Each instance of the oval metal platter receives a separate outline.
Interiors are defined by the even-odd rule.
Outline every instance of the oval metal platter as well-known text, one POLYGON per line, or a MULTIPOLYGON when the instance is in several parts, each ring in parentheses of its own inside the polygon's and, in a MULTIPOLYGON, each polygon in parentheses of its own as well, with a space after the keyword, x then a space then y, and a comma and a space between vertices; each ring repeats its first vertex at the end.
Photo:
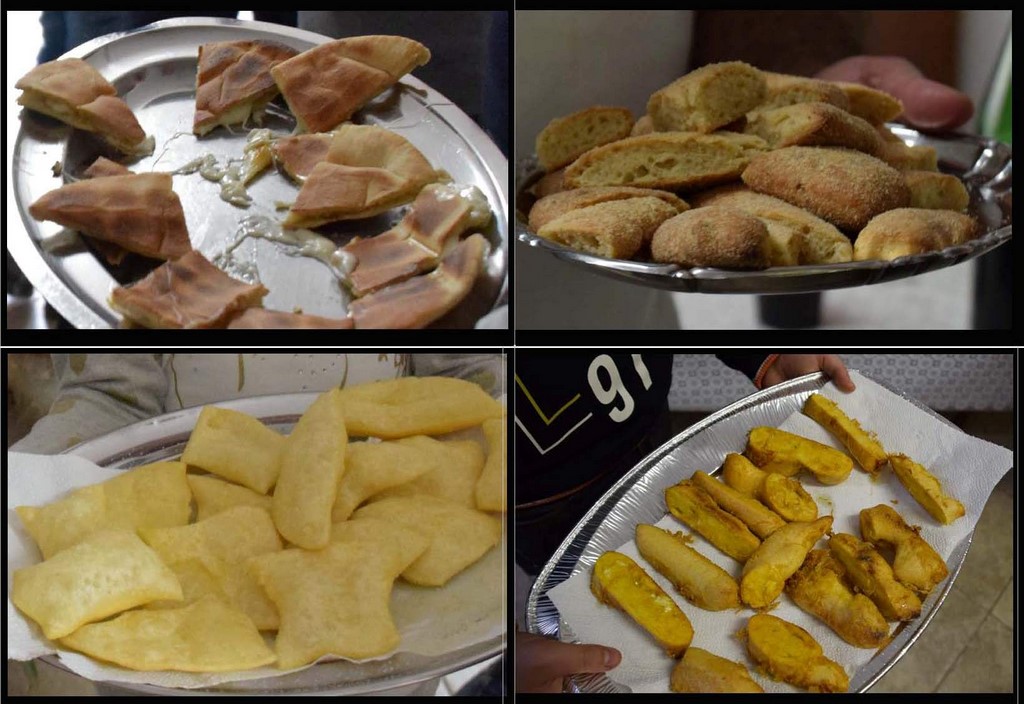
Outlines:
MULTIPOLYGON (((660 492, 651 487, 664 486, 664 476, 677 476, 681 470, 675 458, 684 449, 706 456, 723 456, 744 444, 749 428, 760 425, 776 426, 801 408, 806 398, 826 384, 829 378, 821 372, 788 381, 751 395, 705 418, 662 445, 619 480, 578 523, 539 574, 529 594, 526 612, 528 631, 576 643, 572 629, 565 623, 548 595, 551 589, 572 576, 590 568, 601 554, 630 540, 638 522, 655 523, 666 514, 660 492)), ((947 563, 950 575, 942 587, 933 591, 923 603, 921 615, 897 632, 891 642, 851 677, 849 692, 865 692, 886 673, 909 649, 934 617, 957 577, 965 559, 972 538, 973 531, 954 550, 947 563)), ((602 673, 572 676, 568 686, 578 692, 627 692, 632 691, 602 673)), ((920 402, 882 382, 875 381, 948 425, 956 427, 920 402)), ((713 475, 720 471, 720 467, 708 473, 713 475)))
POLYGON ((964 135, 930 135, 896 124, 889 124, 890 129, 908 144, 932 146, 937 150, 940 170, 957 176, 963 180, 970 197, 968 212, 982 223, 985 234, 969 243, 930 253, 903 257, 890 261, 879 260, 836 264, 775 267, 760 271, 742 271, 703 267, 687 268, 676 265, 605 258, 558 245, 540 237, 530 230, 525 216, 533 202, 527 189, 544 173, 534 156, 517 164, 515 230, 518 240, 592 272, 644 286, 683 292, 764 294, 810 292, 880 283, 917 275, 956 264, 979 256, 1010 240, 1012 236, 1012 147, 986 138, 964 135))
MULTIPOLYGON (((112 83, 156 142, 155 154, 126 165, 135 172, 174 170, 205 154, 216 154, 220 162, 241 157, 250 127, 219 128, 199 139, 192 134, 198 45, 208 42, 253 39, 276 41, 301 51, 331 40, 323 35, 269 23, 213 18, 183 18, 158 22, 130 32, 107 35, 77 47, 61 58, 84 58, 112 83)), ((83 241, 52 222, 38 222, 29 215, 28 206, 42 195, 77 177, 105 148, 91 135, 10 103, 8 115, 20 115, 21 124, 16 139, 8 146, 7 215, 7 248, 29 280, 61 315, 77 328, 117 328, 122 317, 106 304, 114 285, 135 282, 155 266, 132 257, 126 266, 109 267, 83 241), (53 166, 61 163, 64 178, 53 175, 53 166)), ((392 129, 413 143, 436 168, 448 171, 454 182, 479 187, 491 207, 493 219, 483 232, 491 246, 484 269, 468 297, 435 325, 442 327, 469 327, 506 298, 508 239, 508 161, 481 128, 448 99, 410 74, 358 112, 354 121, 392 129)), ((286 312, 298 308, 307 313, 336 318, 346 316, 349 293, 327 266, 314 259, 295 255, 295 249, 266 239, 248 238, 234 252, 244 270, 254 271, 270 292, 263 301, 267 308, 286 312)), ((272 166, 248 185, 253 204, 242 209, 220 199, 218 185, 197 174, 174 176, 174 189, 181 199, 193 247, 212 260, 234 243, 241 219, 256 214, 280 221, 285 213, 274 205, 293 202, 299 188, 272 166)), ((383 232, 400 219, 405 209, 395 209, 376 217, 333 224, 318 231, 340 246, 356 235, 369 236, 383 232)), ((278 136, 290 135, 296 123, 277 98, 261 124, 278 136)))
MULTIPOLYGON (((505 648, 500 636, 433 657, 400 652, 384 660, 356 663, 341 660, 320 663, 301 671, 277 677, 229 682, 212 687, 186 690, 123 682, 111 682, 112 686, 149 694, 219 694, 223 695, 307 693, 312 694, 351 695, 365 694, 406 687, 445 675, 498 655, 505 648)), ((195 424, 202 406, 184 409, 136 423, 71 448, 64 453, 82 457, 101 466, 126 469, 139 465, 176 458, 181 454, 195 424)), ((243 412, 260 419, 265 424, 284 433, 288 433, 318 394, 314 392, 263 396, 219 402, 218 406, 243 412)), ((42 658, 56 667, 67 669, 54 654, 42 658)))

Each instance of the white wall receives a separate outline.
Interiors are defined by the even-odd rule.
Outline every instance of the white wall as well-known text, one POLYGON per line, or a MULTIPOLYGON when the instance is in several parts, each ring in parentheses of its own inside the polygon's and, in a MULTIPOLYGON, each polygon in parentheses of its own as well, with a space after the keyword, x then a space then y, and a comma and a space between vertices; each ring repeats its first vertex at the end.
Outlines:
POLYGON ((1006 35, 1012 24, 1012 10, 967 10, 961 12, 958 35, 959 44, 957 74, 958 88, 968 94, 976 105, 975 119, 968 125, 973 129, 981 109, 981 101, 990 81, 1006 35))

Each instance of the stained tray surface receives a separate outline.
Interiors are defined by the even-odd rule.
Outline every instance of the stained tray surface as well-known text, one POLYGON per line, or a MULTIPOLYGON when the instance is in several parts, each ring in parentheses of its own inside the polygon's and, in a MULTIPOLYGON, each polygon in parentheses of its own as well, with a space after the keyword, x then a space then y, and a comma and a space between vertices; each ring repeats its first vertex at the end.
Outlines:
POLYGON ((1012 147, 987 138, 967 135, 930 135, 896 124, 889 124, 890 129, 908 144, 932 146, 937 150, 940 171, 958 176, 964 183, 970 197, 968 212, 982 223, 985 234, 969 243, 934 252, 884 261, 879 260, 838 264, 774 267, 760 271, 743 271, 704 267, 685 268, 678 265, 611 259, 585 253, 545 240, 531 231, 525 217, 533 200, 527 189, 544 173, 534 156, 517 163, 515 232, 518 240, 595 273, 645 286, 683 292, 720 293, 791 293, 817 291, 880 283, 916 275, 943 268, 977 257, 1010 240, 1012 236, 1012 147))
MULTIPOLYGON (((400 652, 384 660, 356 663, 341 660, 321 663, 301 671, 272 678, 237 681, 208 688, 181 690, 122 682, 113 683, 120 687, 150 694, 168 694, 197 693, 234 695, 300 693, 346 695, 364 694, 413 685, 459 670, 499 654, 503 648, 502 637, 477 642, 439 656, 431 657, 408 652, 400 652)), ((66 451, 102 466, 127 469, 144 464, 176 458, 181 454, 202 408, 194 406, 127 426, 114 432, 78 445, 66 451)), ((288 433, 318 394, 312 393, 263 396, 220 402, 216 406, 243 412, 258 418, 271 428, 288 433)), ((64 668, 57 656, 44 656, 47 661, 57 667, 64 668)))
MULTIPOLYGON (((725 455, 743 446, 748 431, 756 425, 777 426, 801 407, 806 398, 826 384, 829 378, 819 373, 785 382, 747 397, 723 409, 685 430, 650 454, 611 488, 580 521, 538 575, 527 602, 527 627, 530 632, 556 637, 567 642, 575 642, 574 634, 547 594, 552 588, 592 566, 601 554, 631 540, 637 523, 654 524, 665 516, 663 488, 675 483, 693 467, 717 467, 708 474, 716 475, 725 455)), ((924 601, 921 615, 897 632, 892 641, 851 677, 849 692, 865 692, 898 661, 929 624, 958 576, 970 544, 972 533, 955 548, 947 564, 951 576, 924 601)), ((614 681, 614 671, 611 678, 604 674, 575 675, 569 685, 577 692, 628 692, 632 690, 614 681)), ((886 384, 875 381, 948 425, 953 425, 921 403, 886 384)))
MULTIPOLYGON (((268 23, 212 18, 184 18, 159 22, 131 32, 105 36, 81 45, 61 58, 82 57, 113 83, 156 143, 155 154, 126 165, 135 172, 174 170, 201 156, 214 153, 222 166, 228 157, 241 158, 250 127, 267 127, 277 136, 290 135, 296 124, 280 97, 270 105, 262 125, 221 127, 198 139, 192 133, 198 45, 208 42, 253 39, 274 41, 302 51, 331 39, 319 34, 268 23)), ((79 237, 55 236, 66 231, 56 223, 35 221, 28 213, 28 206, 44 194, 77 177, 101 153, 113 157, 95 137, 11 103, 9 120, 20 116, 20 129, 9 151, 8 203, 8 248, 25 275, 55 309, 77 328, 117 327, 121 317, 106 304, 114 285, 136 282, 157 264, 129 256, 127 265, 109 268, 79 237), (55 163, 63 164, 63 178, 54 176, 52 169, 55 163)), ((442 327, 468 327, 494 307, 504 293, 508 242, 507 161, 488 136, 450 100, 409 74, 358 112, 353 120, 394 130, 415 145, 435 168, 446 170, 455 183, 474 185, 483 192, 494 216, 483 232, 492 246, 483 271, 467 299, 435 325, 442 327)), ((268 309, 302 312, 336 318, 346 316, 350 295, 327 266, 315 259, 296 255, 296 248, 266 239, 248 237, 221 267, 237 278, 252 279, 256 275, 270 291, 263 303, 268 309)), ((235 243, 241 219, 254 215, 282 221, 287 211, 275 209, 275 203, 293 203, 299 187, 271 166, 248 185, 253 204, 242 209, 220 199, 218 184, 206 180, 198 173, 174 176, 174 189, 181 199, 193 247, 212 260, 235 243)), ((371 236, 385 231, 400 219, 406 208, 397 208, 375 217, 331 224, 317 230, 340 247, 355 235, 371 236)))

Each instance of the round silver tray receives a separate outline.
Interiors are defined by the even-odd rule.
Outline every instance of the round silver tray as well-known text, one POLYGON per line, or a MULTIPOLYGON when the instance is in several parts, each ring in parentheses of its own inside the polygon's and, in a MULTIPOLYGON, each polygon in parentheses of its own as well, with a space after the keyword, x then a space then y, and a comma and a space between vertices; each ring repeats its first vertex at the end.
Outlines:
MULTIPOLYGON (((119 688, 150 694, 220 694, 224 695, 287 694, 309 693, 314 694, 353 695, 399 690, 470 666, 502 653, 504 640, 500 636, 433 657, 400 651, 386 660, 357 663, 342 660, 320 663, 301 671, 272 678, 237 681, 206 688, 178 689, 119 681, 106 684, 119 688)), ((139 422, 68 449, 65 453, 82 457, 101 466, 126 469, 143 464, 175 458, 181 454, 202 408, 192 407, 139 422)), ((287 433, 316 397, 316 393, 259 396, 221 402, 216 405, 243 412, 258 418, 272 428, 287 433)), ((54 654, 42 658, 50 664, 70 672, 54 654)))
MULTIPOLYGON (((249 129, 219 128, 201 139, 191 134, 198 46, 206 42, 254 39, 277 41, 301 51, 331 40, 323 35, 270 23, 214 18, 181 18, 158 22, 129 32, 112 34, 87 42, 62 56, 84 58, 116 86, 148 134, 156 136, 155 154, 128 165, 134 171, 173 170, 206 153, 240 158, 249 129)), ((108 268, 77 236, 70 245, 50 252, 42 243, 63 229, 55 223, 35 221, 26 210, 34 200, 65 183, 50 170, 56 162, 62 163, 66 179, 80 173, 103 149, 93 136, 17 106, 10 97, 7 108, 8 120, 21 119, 17 137, 7 145, 7 248, 28 279, 64 318, 77 328, 116 328, 121 317, 106 303, 113 286, 138 280, 154 266, 131 257, 129 266, 108 268)), ((492 247, 481 276, 465 300, 435 325, 442 327, 469 327, 507 297, 508 221, 508 163, 486 133, 452 102, 413 76, 405 76, 397 86, 375 99, 356 115, 356 120, 398 131, 418 148, 436 168, 446 169, 455 182, 476 185, 486 197, 495 216, 484 232, 492 247)), ((211 259, 230 244, 242 218, 255 214, 281 221, 284 212, 274 210, 275 201, 294 202, 298 187, 271 167, 249 185, 254 204, 243 210, 220 200, 217 186, 197 174, 174 177, 174 188, 181 199, 193 247, 211 259)), ((247 263, 254 263, 270 292, 263 301, 266 308, 285 311, 301 308, 306 313, 336 318, 346 316, 349 294, 324 264, 308 258, 289 256, 281 245, 262 239, 249 239, 239 248, 247 263)), ((331 225, 320 231, 340 245, 355 235, 373 235, 384 231, 400 218, 400 210, 394 210, 376 217, 331 225)), ((263 125, 278 134, 292 132, 295 118, 272 103, 263 125)))
POLYGON ((940 170, 957 176, 963 180, 970 197, 968 212, 982 223, 986 234, 968 243, 939 251, 884 261, 879 260, 826 265, 775 267, 760 271, 743 271, 640 262, 606 258, 581 252, 543 239, 530 230, 525 216, 532 197, 526 190, 544 173, 534 156, 517 164, 515 233, 518 240, 592 272, 644 286, 683 292, 763 294, 808 292, 880 283, 917 275, 956 264, 979 256, 1010 240, 1012 236, 1012 147, 987 138, 964 135, 930 135, 896 124, 889 124, 890 129, 908 144, 933 146, 938 152, 940 170))
MULTIPOLYGON (((801 408, 806 398, 826 384, 829 379, 824 373, 817 373, 788 381, 748 396, 700 421, 667 442, 645 458, 610 488, 569 534, 539 574, 529 594, 526 610, 527 629, 531 632, 554 637, 566 642, 577 642, 571 628, 565 623, 548 595, 552 588, 592 566, 603 552, 615 548, 631 539, 637 523, 655 523, 666 515, 659 486, 664 486, 665 476, 678 476, 683 469, 675 458, 682 446, 704 458, 721 460, 726 454, 743 445, 749 428, 759 425, 776 426, 801 408)), ((905 654, 934 617, 962 568, 974 532, 957 545, 947 563, 950 577, 923 602, 921 615, 917 619, 899 627, 890 643, 852 676, 848 692, 865 692, 905 654)), ((570 686, 578 692, 631 692, 629 688, 615 681, 605 674, 584 674, 571 677, 570 686)), ((951 427, 955 426, 920 402, 883 382, 872 379, 951 427)), ((720 466, 708 473, 713 475, 720 471, 720 466)))

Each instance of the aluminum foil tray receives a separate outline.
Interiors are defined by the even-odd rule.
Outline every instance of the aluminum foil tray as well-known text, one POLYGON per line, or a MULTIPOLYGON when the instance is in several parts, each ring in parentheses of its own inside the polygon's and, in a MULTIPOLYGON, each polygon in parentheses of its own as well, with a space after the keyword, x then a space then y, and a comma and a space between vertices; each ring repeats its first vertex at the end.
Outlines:
MULTIPOLYGON (((105 683, 110 686, 147 694, 185 694, 230 695, 283 694, 357 695, 382 692, 410 686, 465 668, 500 654, 505 646, 500 636, 433 657, 402 651, 384 660, 356 663, 341 660, 320 663, 301 671, 272 678, 230 682, 207 688, 182 690, 156 686, 121 682, 105 683)), ((126 469, 148 463, 173 459, 180 456, 203 407, 191 407, 140 422, 70 448, 65 453, 82 457, 101 466, 126 469)), ((287 434, 316 397, 316 392, 263 396, 219 402, 217 406, 240 411, 259 418, 265 425, 287 434)), ((43 659, 53 666, 67 670, 56 655, 46 655, 43 659)))
MULTIPOLYGON (((758 425, 777 426, 802 406, 807 397, 825 385, 829 378, 821 372, 785 382, 749 396, 696 423, 654 451, 612 486, 571 532, 539 574, 527 601, 527 627, 530 632, 556 637, 565 642, 577 642, 574 635, 546 593, 572 576, 591 568, 601 554, 630 540, 638 523, 655 523, 665 516, 663 490, 678 481, 692 466, 717 467, 708 474, 717 475, 724 456, 744 445, 750 428, 758 425)), ((921 616, 899 630, 891 642, 851 677, 849 692, 865 692, 904 655, 934 617, 958 575, 971 542, 973 531, 954 550, 946 564, 951 576, 923 602, 921 616)), ((572 676, 569 687, 578 692, 627 692, 632 691, 602 673, 572 676)), ((955 426, 920 402, 887 384, 873 380, 950 426, 955 426)))
POLYGON ((970 197, 968 212, 982 223, 985 234, 969 243, 930 253, 903 257, 890 261, 869 261, 838 264, 774 267, 760 271, 744 271, 663 264, 605 258, 568 248, 541 238, 529 229, 526 217, 533 198, 526 190, 544 173, 534 156, 517 164, 516 185, 516 236, 518 240, 592 272, 644 286, 683 292, 765 294, 809 292, 887 282, 954 265, 979 256, 1010 240, 1012 236, 1012 147, 987 138, 958 134, 937 135, 921 133, 898 124, 889 124, 890 129, 908 144, 932 146, 937 150, 940 170, 957 176, 963 180, 970 197))
MULTIPOLYGON (((205 42, 256 39, 275 41, 302 51, 331 40, 324 35, 274 24, 215 18, 182 18, 163 21, 129 32, 108 35, 83 44, 60 58, 84 58, 112 83, 156 142, 155 154, 128 165, 133 171, 173 170, 208 152, 223 157, 241 157, 249 130, 232 126, 233 134, 222 127, 199 139, 191 135, 198 47, 205 42)), ((7 145, 8 167, 6 220, 8 249, 28 279, 63 317, 77 328, 117 328, 121 317, 106 304, 113 286, 137 281, 155 266, 132 257, 130 266, 108 267, 79 237, 55 251, 42 243, 64 229, 52 222, 38 222, 27 213, 29 204, 82 172, 105 148, 94 136, 17 106, 12 99, 7 106, 8 119, 22 120, 16 138, 7 145), (54 163, 63 164, 63 179, 53 175, 54 163)), ((508 242, 507 160, 480 127, 448 99, 410 74, 357 113, 354 121, 393 129, 420 149, 433 166, 447 171, 455 182, 476 185, 487 198, 494 216, 484 233, 492 247, 477 283, 464 301, 435 325, 442 327, 470 327, 505 297, 508 242)), ((240 219, 256 214, 282 221, 285 211, 275 210, 275 202, 293 203, 299 188, 271 167, 249 185, 253 206, 241 209, 219 199, 219 186, 195 174, 174 176, 174 189, 181 199, 193 247, 210 259, 225 250, 235 237, 240 219)), ((249 238, 237 250, 243 266, 254 268, 270 292, 264 300, 266 308, 285 311, 301 308, 303 312, 335 318, 346 316, 349 294, 325 265, 307 257, 289 256, 290 249, 273 241, 249 238)), ((376 217, 333 224, 318 230, 341 247, 354 235, 375 235, 386 230, 401 217, 402 209, 395 209, 376 217)), ((296 123, 278 99, 270 107, 263 125, 279 135, 291 133, 296 123)))

